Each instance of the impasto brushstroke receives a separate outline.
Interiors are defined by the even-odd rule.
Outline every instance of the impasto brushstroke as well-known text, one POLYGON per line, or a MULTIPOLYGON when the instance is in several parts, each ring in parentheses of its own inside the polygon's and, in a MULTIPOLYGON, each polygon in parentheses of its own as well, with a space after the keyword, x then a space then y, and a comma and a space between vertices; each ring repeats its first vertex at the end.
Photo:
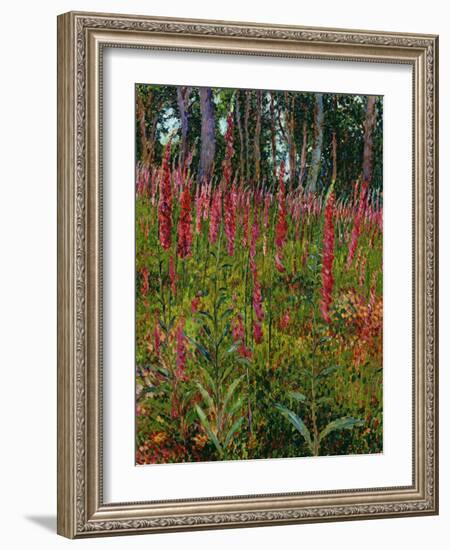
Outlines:
POLYGON ((136 91, 136 464, 142 464, 378 453, 382 451, 383 370, 382 365, 383 289, 382 252, 383 247, 382 150, 383 97, 373 96, 137 84, 136 91))

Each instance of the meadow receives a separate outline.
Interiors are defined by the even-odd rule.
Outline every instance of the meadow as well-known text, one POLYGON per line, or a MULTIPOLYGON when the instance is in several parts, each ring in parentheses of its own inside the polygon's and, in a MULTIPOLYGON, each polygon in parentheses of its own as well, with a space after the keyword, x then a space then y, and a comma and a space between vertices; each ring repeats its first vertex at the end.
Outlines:
POLYGON ((239 169, 238 132, 233 109, 222 117, 223 154, 211 177, 199 178, 194 162, 194 149, 182 159, 175 131, 167 132, 167 139, 159 144, 160 157, 147 164, 138 155, 136 171, 136 464, 376 453, 383 450, 383 371, 382 367, 383 287, 382 258, 383 245, 382 192, 361 176, 345 182, 345 194, 339 186, 336 164, 336 140, 331 145, 329 176, 322 188, 312 190, 294 180, 288 159, 281 154, 270 179, 245 178, 239 169))

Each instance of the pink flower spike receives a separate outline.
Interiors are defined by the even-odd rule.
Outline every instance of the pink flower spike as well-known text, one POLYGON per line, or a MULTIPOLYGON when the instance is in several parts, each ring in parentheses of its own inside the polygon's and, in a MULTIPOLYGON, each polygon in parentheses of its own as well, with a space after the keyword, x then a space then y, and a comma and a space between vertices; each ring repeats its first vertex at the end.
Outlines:
POLYGON ((326 323, 330 323, 331 319, 329 313, 330 306, 332 301, 332 293, 334 284, 334 280, 332 271, 334 258, 334 230, 333 215, 335 199, 334 192, 331 192, 328 198, 325 209, 325 218, 323 240, 322 275, 322 283, 320 309, 322 316, 326 323))
POLYGON ((263 333, 262 328, 260 323, 254 320, 253 325, 253 333, 254 339, 256 344, 261 344, 263 337, 263 333))
POLYGON ((192 236, 191 221, 191 197, 189 187, 185 184, 180 201, 181 207, 180 216, 178 224, 178 233, 177 252, 179 257, 183 259, 191 255, 192 236))
POLYGON ((221 221, 222 211, 222 196, 220 187, 217 187, 214 192, 212 201, 210 217, 209 233, 208 235, 210 244, 215 244, 217 240, 218 235, 221 221))
POLYGON ((275 256, 275 266, 277 270, 281 273, 284 273, 286 270, 282 262, 279 254, 277 253, 275 256))

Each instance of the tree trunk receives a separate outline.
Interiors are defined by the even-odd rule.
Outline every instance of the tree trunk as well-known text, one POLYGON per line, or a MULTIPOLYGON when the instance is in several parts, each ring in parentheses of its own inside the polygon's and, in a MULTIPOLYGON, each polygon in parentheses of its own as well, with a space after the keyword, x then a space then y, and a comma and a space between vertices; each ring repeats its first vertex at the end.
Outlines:
POLYGON ((305 172, 306 161, 307 147, 307 126, 306 113, 305 118, 303 124, 303 129, 302 148, 300 162, 300 171, 298 180, 298 184, 299 190, 303 183, 305 172))
POLYGON ((244 123, 245 139, 246 161, 246 174, 247 182, 251 181, 250 180, 250 164, 249 155, 250 157, 249 148, 249 126, 248 128, 250 112, 251 104, 251 93, 248 89, 245 93, 246 98, 245 105, 244 123))
POLYGON ((364 139, 363 162, 363 180, 369 183, 371 182, 373 174, 373 132, 375 125, 377 112, 376 111, 376 96, 368 96, 365 122, 364 123, 364 139))
POLYGON ((337 146, 336 133, 334 130, 332 133, 332 184, 334 184, 337 178, 337 146))
POLYGON ((272 153, 273 175, 273 181, 276 182, 277 178, 277 174, 276 151, 276 132, 275 111, 274 96, 271 92, 270 112, 271 118, 271 143, 272 153))
POLYGON ((256 121, 255 125, 254 146, 254 152, 255 174, 255 184, 258 184, 260 179, 261 163, 260 143, 261 127, 262 95, 261 91, 257 91, 256 96, 257 101, 256 108, 256 121))
POLYGON ((285 92, 286 111, 285 112, 286 128, 286 132, 288 144, 289 154, 289 161, 290 181, 292 186, 295 180, 296 176, 296 155, 295 132, 295 123, 294 114, 295 100, 295 96, 290 97, 288 92, 285 92))
POLYGON ((152 161, 153 155, 153 145, 152 141, 149 137, 147 129, 147 120, 146 118, 147 112, 150 108, 152 101, 152 95, 150 92, 146 99, 145 103, 139 95, 137 99, 136 112, 139 123, 140 136, 142 152, 141 156, 142 162, 145 166, 149 167, 152 161))
POLYGON ((311 157, 311 165, 308 173, 307 184, 307 189, 311 192, 316 192, 317 188, 317 182, 320 171, 323 140, 324 112, 323 101, 323 94, 319 93, 315 94, 316 99, 314 113, 314 145, 311 157))
POLYGON ((215 126, 214 107, 212 99, 212 92, 211 88, 201 87, 199 89, 201 117, 201 148, 199 174, 200 180, 204 179, 209 180, 213 175, 215 152, 216 143, 215 138, 215 126))
POLYGON ((181 125, 181 133, 180 156, 180 162, 183 167, 188 156, 188 142, 189 120, 189 99, 191 88, 184 86, 177 86, 177 97, 178 107, 180 115, 181 125))
POLYGON ((240 148, 240 178, 241 182, 245 179, 245 170, 244 147, 244 140, 239 101, 240 97, 240 92, 238 91, 236 95, 235 106, 235 116, 237 124, 239 136, 240 148))

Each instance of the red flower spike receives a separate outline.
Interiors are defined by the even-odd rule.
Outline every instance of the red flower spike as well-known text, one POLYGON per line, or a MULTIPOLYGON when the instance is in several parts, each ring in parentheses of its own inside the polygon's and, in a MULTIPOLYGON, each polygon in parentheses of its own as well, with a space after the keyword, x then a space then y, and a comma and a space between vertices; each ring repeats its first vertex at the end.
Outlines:
POLYGON ((335 199, 334 192, 331 192, 328 198, 325 209, 325 217, 323 239, 322 279, 320 311, 325 322, 330 323, 331 319, 329 313, 330 307, 332 300, 332 293, 334 284, 334 280, 332 271, 334 258, 334 228, 333 215, 335 199))
POLYGON ((208 235, 210 244, 215 244, 218 236, 222 213, 222 196, 220 186, 214 192, 212 202, 210 216, 209 234, 208 235))
POLYGON ((177 253, 180 258, 185 258, 191 255, 192 236, 191 221, 191 197, 188 185, 185 185, 180 200, 181 207, 180 216, 178 224, 178 230, 177 253))

